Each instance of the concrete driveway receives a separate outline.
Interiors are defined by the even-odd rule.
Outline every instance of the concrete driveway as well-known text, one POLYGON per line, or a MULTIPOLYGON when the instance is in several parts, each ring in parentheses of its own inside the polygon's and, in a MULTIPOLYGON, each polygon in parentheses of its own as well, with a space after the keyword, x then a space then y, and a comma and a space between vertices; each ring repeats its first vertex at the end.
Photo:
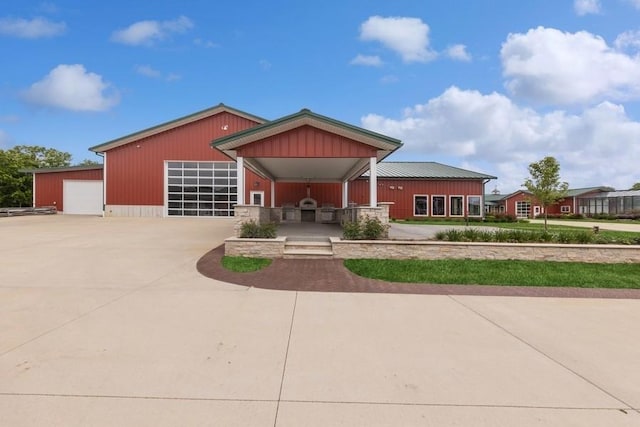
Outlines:
POLYGON ((640 300, 618 300, 288 292, 247 288, 203 278, 194 270, 197 259, 232 233, 232 223, 226 220, 148 219, 57 216, 0 218, 0 424, 8 426, 179 426, 204 425, 227 426, 455 426, 640 426, 640 300))

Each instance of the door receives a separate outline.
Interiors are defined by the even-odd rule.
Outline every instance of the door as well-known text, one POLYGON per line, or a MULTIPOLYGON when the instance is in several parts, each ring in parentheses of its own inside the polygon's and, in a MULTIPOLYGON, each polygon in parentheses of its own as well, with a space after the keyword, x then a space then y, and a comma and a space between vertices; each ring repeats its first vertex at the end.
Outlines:
POLYGON ((63 180, 63 214, 69 214, 92 215, 102 215, 103 211, 103 180, 63 180))
POLYGON ((250 194, 250 203, 251 205, 264 206, 264 191, 251 191, 250 194))

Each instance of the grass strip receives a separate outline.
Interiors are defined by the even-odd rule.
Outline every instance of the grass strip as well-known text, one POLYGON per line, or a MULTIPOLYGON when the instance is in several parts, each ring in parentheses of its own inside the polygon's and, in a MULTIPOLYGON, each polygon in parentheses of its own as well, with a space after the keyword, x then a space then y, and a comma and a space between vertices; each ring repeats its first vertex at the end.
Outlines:
POLYGON ((597 288, 615 288, 636 289, 640 288, 640 264, 615 264, 503 260, 472 260, 468 259, 424 260, 390 260, 368 259, 351 259, 344 262, 345 267, 359 276, 393 282, 443 284, 467 284, 490 285, 566 287, 597 288))
POLYGON ((271 259, 261 258, 256 258, 237 256, 223 256, 222 261, 222 266, 225 268, 234 272, 250 272, 257 271, 270 265, 272 261, 271 259))

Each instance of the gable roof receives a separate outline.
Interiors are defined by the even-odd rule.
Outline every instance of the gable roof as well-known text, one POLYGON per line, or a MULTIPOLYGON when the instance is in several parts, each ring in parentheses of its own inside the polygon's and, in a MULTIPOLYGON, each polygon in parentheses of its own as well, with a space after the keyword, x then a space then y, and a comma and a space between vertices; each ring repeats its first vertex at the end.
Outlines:
MULTIPOLYGON (((416 179, 497 179, 497 177, 442 164, 435 162, 380 162, 377 166, 377 178, 397 178, 416 179)), ((362 176, 364 177, 369 176, 369 171, 362 176)))
POLYGON ((350 139, 370 145, 387 152, 382 158, 394 151, 402 146, 401 140, 396 139, 315 113, 305 108, 296 113, 238 132, 228 136, 217 139, 211 142, 211 146, 220 150, 235 158, 234 151, 241 146, 306 125, 340 135, 350 139))
POLYGON ((167 122, 130 134, 126 136, 103 143, 89 148, 90 151, 97 152, 104 152, 117 147, 151 136, 203 119, 225 112, 251 120, 261 124, 268 121, 266 119, 232 108, 221 103, 216 106, 167 122))

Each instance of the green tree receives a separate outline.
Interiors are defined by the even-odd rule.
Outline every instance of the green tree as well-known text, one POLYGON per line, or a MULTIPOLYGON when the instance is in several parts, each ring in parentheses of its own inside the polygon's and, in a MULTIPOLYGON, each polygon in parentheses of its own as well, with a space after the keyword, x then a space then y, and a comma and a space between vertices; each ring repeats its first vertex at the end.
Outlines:
POLYGON ((89 166, 100 165, 103 163, 94 160, 88 159, 84 159, 84 160, 77 164, 76 166, 89 166))
POLYGON ((32 200, 32 174, 21 172, 22 169, 48 168, 69 166, 71 163, 71 154, 53 149, 37 146, 27 146, 21 145, 5 150, 0 149, 0 207, 16 207, 31 206, 32 200))
POLYGON ((640 182, 638 182, 632 185, 631 190, 640 190, 640 182))
POLYGON ((544 228, 547 232, 547 207, 566 197, 568 189, 568 182, 560 182, 560 165, 554 157, 548 156, 541 160, 530 164, 528 168, 530 177, 525 180, 524 185, 533 196, 544 208, 544 228))

